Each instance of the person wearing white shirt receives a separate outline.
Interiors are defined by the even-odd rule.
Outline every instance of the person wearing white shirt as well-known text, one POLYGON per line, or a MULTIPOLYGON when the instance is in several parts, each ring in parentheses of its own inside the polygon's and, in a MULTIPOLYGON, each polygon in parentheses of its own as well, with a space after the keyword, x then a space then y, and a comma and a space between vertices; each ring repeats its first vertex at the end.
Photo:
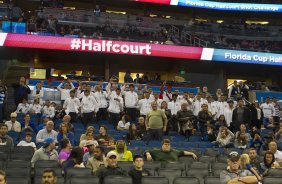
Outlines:
POLYGON ((57 88, 61 93, 61 104, 63 105, 65 100, 70 97, 70 91, 74 90, 75 88, 73 84, 69 78, 67 81, 67 83, 64 84, 64 83, 62 82, 57 88), (63 85, 63 83, 64 85, 64 87, 62 87, 63 85))
POLYGON ((123 130, 129 130, 130 123, 129 118, 129 116, 127 115, 123 115, 121 120, 118 122, 117 129, 118 130, 122 131, 123 130))
POLYGON ((218 114, 217 109, 218 111, 217 106, 217 102, 215 101, 214 100, 212 96, 208 96, 207 99, 208 103, 207 103, 209 111, 210 111, 215 121, 216 120, 217 112, 218 114))
POLYGON ((225 96, 223 95, 221 95, 219 101, 217 103, 218 113, 217 114, 217 118, 222 114, 224 114, 224 110, 228 108, 228 104, 225 100, 225 96))
POLYGON ((140 109, 140 115, 144 117, 145 118, 148 113, 152 110, 151 108, 151 104, 152 100, 150 100, 150 93, 147 91, 145 91, 144 94, 145 98, 144 98, 140 100, 139 99, 138 106, 140 109))
POLYGON ((171 112, 172 115, 177 115, 177 113, 180 109, 181 111, 181 105, 178 101, 177 103, 177 96, 178 95, 174 94, 172 96, 172 101, 168 103, 168 108, 171 112))
POLYGON ((36 151, 36 146, 34 142, 32 142, 32 132, 26 132, 25 139, 20 141, 17 145, 18 146, 22 146, 33 147, 34 151, 36 151))
POLYGON ((269 142, 268 146, 270 153, 271 151, 274 155, 275 159, 278 163, 282 163, 282 151, 279 151, 278 148, 277 143, 274 141, 270 141, 272 142, 269 142))
POLYGON ((198 93, 195 100, 193 102, 193 114, 196 116, 198 116, 199 112, 201 111, 203 103, 204 104, 208 104, 206 100, 204 98, 203 100, 200 93, 198 93))
POLYGON ((17 108, 16 113, 21 113, 25 114, 29 112, 32 106, 30 105, 32 104, 27 103, 27 101, 28 100, 24 99, 23 98, 22 103, 19 103, 17 108))
POLYGON ((96 121, 98 122, 103 119, 107 119, 107 109, 108 105, 107 100, 107 92, 103 91, 100 85, 98 85, 95 87, 96 91, 94 94, 94 96, 98 104, 99 109, 98 110, 96 116, 96 121))
POLYGON ((273 105, 270 101, 270 97, 266 97, 266 99, 265 103, 262 103, 260 107, 262 110, 264 115, 263 122, 264 127, 266 128, 269 122, 269 118, 275 115, 275 109, 273 105))
POLYGON ((75 97, 75 90, 71 90, 73 91, 70 91, 70 97, 65 100, 63 107, 65 110, 66 114, 70 115, 71 117, 71 123, 72 123, 76 122, 79 111, 80 106, 80 102, 78 98, 75 97))
POLYGON ((80 101, 83 97, 84 93, 84 92, 87 88, 87 84, 84 82, 82 82, 78 81, 77 95, 77 99, 78 97, 80 101), (83 96, 82 94, 83 92, 83 96))
POLYGON ((43 91, 42 87, 42 83, 38 83, 37 85, 36 83, 36 88, 32 91, 32 95, 33 99, 39 99, 39 103, 42 104, 43 104, 44 89, 43 91))
POLYGON ((231 100, 230 100, 226 103, 228 103, 228 107, 224 110, 224 114, 227 126, 228 127, 230 127, 231 121, 232 123, 233 110, 235 109, 234 104, 235 103, 231 100))
POLYGON ((136 111, 138 103, 138 96, 136 92, 134 92, 134 86, 135 85, 131 84, 129 86, 129 91, 124 91, 125 87, 124 85, 121 90, 122 90, 122 94, 124 95, 125 103, 125 111, 130 117, 132 122, 136 122, 136 118, 137 116, 136 111))
POLYGON ((47 100, 46 99, 45 104, 43 108, 43 115, 44 117, 52 119, 55 115, 55 109, 51 104, 49 100, 47 100))
POLYGON ((93 96, 90 95, 90 91, 89 90, 85 90, 84 92, 84 96, 82 98, 81 102, 81 106, 82 120, 85 126, 86 125, 94 122, 93 121, 94 112, 96 112, 98 108, 98 104, 93 96))
POLYGON ((108 93, 109 103, 108 111, 110 116, 109 118, 110 123, 112 123, 116 128, 118 121, 119 123, 120 118, 120 114, 123 110, 123 108, 124 102, 121 94, 121 90, 122 89, 118 88, 114 91, 112 91, 108 93))
POLYGON ((30 110, 31 113, 40 114, 41 114, 42 110, 42 107, 39 103, 39 99, 34 99, 34 102, 30 110))
POLYGON ((149 88, 147 92, 149 93, 149 100, 153 101, 155 99, 154 94, 152 88, 149 88))
POLYGON ((46 138, 51 138, 55 140, 56 143, 57 141, 57 137, 58 133, 54 130, 54 125, 53 121, 49 121, 46 123, 46 127, 38 132, 36 136, 36 143, 43 143, 46 138))
POLYGON ((17 120, 16 122, 17 115, 18 114, 14 112, 10 114, 11 119, 10 121, 6 121, 5 123, 8 127, 8 131, 22 132, 21 131, 21 125, 17 120))

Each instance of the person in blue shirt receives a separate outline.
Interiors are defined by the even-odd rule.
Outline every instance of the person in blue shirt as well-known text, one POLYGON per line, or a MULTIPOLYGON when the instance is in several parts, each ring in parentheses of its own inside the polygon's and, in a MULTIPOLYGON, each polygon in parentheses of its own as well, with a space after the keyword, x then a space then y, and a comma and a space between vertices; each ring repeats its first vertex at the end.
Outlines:
POLYGON ((31 128, 34 133, 37 133, 37 131, 36 127, 34 123, 30 121, 30 115, 29 114, 25 114, 24 119, 23 123, 22 121, 21 124, 21 129, 23 130, 27 128, 31 128))
POLYGON ((68 124, 63 122, 63 124, 62 122, 59 128, 59 132, 57 138, 58 142, 62 141, 61 140, 61 139, 66 138, 70 141, 71 145, 74 145, 74 136, 73 132, 71 132, 68 124))

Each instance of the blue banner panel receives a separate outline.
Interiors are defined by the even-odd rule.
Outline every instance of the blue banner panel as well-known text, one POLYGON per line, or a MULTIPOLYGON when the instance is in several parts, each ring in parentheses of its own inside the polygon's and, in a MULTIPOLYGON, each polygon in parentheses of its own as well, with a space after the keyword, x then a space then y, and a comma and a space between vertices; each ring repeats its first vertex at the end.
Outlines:
POLYGON ((261 52, 254 52, 235 50, 215 49, 214 48, 213 58, 212 56, 212 61, 232 62, 243 63, 258 64, 271 65, 282 66, 282 54, 265 53, 261 52))

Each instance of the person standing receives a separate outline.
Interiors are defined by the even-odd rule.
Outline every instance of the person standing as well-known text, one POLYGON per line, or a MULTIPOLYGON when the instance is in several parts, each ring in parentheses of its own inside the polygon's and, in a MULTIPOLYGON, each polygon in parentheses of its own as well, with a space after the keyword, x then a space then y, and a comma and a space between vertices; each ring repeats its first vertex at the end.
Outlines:
POLYGON ((137 118, 136 112, 138 101, 138 96, 136 92, 134 90, 134 86, 135 85, 131 84, 129 86, 129 91, 125 91, 125 86, 123 86, 121 90, 122 90, 122 94, 124 95, 125 103, 125 113, 129 115, 132 122, 136 122, 136 116, 137 118))
POLYGON ((162 140, 163 132, 165 132, 167 128, 167 118, 164 112, 165 111, 159 110, 157 108, 157 102, 155 101, 151 103, 152 109, 147 115, 146 120, 146 127, 148 131, 148 141, 153 140, 162 140))
POLYGON ((96 92, 95 91, 94 96, 97 102, 98 106, 98 111, 96 115, 96 121, 99 122, 101 120, 103 120, 107 119, 107 109, 108 105, 107 100, 107 96, 108 96, 106 92, 102 90, 101 86, 99 85, 98 84, 95 88, 96 92))
POLYGON ((109 100, 109 105, 108 109, 110 117, 110 123, 112 123, 116 128, 118 121, 119 123, 120 118, 120 114, 123 110, 124 102, 121 94, 121 90, 122 89, 118 88, 115 91, 111 91, 107 94, 109 95, 108 97, 110 101, 109 100))
POLYGON ((0 122, 3 122, 5 112, 5 108, 7 97, 7 88, 2 82, 2 80, 0 80, 0 122))
POLYGON ((234 132, 238 131, 241 124, 247 124, 245 125, 249 126, 251 122, 251 112, 248 108, 244 106, 244 102, 243 99, 238 99, 238 107, 234 109, 232 116, 232 121, 231 126, 234 132))
POLYGON ((98 108, 98 104, 94 97, 91 94, 90 96, 90 92, 87 88, 84 92, 84 94, 81 101, 81 106, 82 120, 84 124, 85 127, 89 124, 93 123, 94 117, 94 113, 98 108))
POLYGON ((15 84, 11 86, 14 88, 14 93, 15 105, 18 106, 18 104, 22 102, 23 99, 28 99, 28 94, 32 93, 31 92, 31 91, 27 84, 26 85, 26 81, 25 77, 20 77, 20 79, 19 84, 15 84))
POLYGON ((270 101, 270 97, 266 97, 266 98, 265 102, 261 104, 260 108, 261 108, 264 115, 263 122, 264 128, 267 128, 269 122, 269 118, 270 118, 275 115, 275 109, 273 105, 270 101))
POLYGON ((65 81, 62 82, 57 88, 61 93, 61 105, 63 105, 66 99, 70 97, 70 91, 74 90, 75 88, 73 84, 69 78, 65 84, 64 83, 65 81))
POLYGON ((71 123, 75 123, 76 122, 80 107, 80 103, 79 99, 75 96, 75 90, 71 90, 73 91, 70 91, 70 97, 65 100, 64 103, 63 107, 65 110, 66 114, 70 115, 71 119, 71 123))

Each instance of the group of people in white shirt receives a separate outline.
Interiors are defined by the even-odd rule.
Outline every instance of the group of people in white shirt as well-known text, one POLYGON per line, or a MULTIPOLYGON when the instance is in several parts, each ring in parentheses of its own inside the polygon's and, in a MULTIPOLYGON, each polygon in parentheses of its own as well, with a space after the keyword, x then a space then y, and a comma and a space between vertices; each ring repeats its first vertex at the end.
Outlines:
MULTIPOLYGON (((159 109, 167 108, 171 112, 172 117, 177 115, 177 112, 181 110, 181 106, 184 102, 188 104, 187 108, 193 112, 194 116, 198 116, 203 104, 208 104, 208 109, 215 121, 221 116, 224 115, 226 123, 228 127, 232 124, 233 112, 237 105, 237 102, 227 98, 227 95, 220 94, 216 93, 216 98, 206 94, 209 94, 206 87, 203 88, 203 92, 199 92, 196 96, 192 93, 186 92, 180 95, 178 91, 172 92, 171 90, 158 93, 154 92, 150 89, 139 90, 136 92, 133 84, 124 84, 120 89, 117 83, 109 82, 104 92, 101 85, 97 85, 93 88, 90 84, 80 83, 79 84, 77 91, 71 81, 68 80, 61 83, 58 88, 61 92, 61 97, 62 107, 66 114, 71 115, 71 122, 75 122, 80 114, 82 121, 86 124, 94 122, 94 114, 96 114, 96 120, 97 122, 103 119, 108 119, 113 125, 117 126, 117 124, 121 119, 120 113, 124 112, 129 116, 131 122, 135 122, 138 116, 142 116, 145 117, 151 110, 151 102, 156 101, 159 109), (140 100, 140 91, 142 93, 142 97, 140 100)), ((25 114, 29 113, 41 114, 45 117, 52 119, 54 118, 56 110, 59 105, 46 100, 43 106, 39 96, 36 97, 33 104, 29 104, 25 98, 18 106, 16 112, 25 114)), ((277 114, 273 104, 268 97, 265 103, 262 103, 257 109, 258 116, 264 114, 263 123, 266 127, 270 118, 277 114)), ((40 96, 40 88, 36 88, 38 95, 40 96)))

